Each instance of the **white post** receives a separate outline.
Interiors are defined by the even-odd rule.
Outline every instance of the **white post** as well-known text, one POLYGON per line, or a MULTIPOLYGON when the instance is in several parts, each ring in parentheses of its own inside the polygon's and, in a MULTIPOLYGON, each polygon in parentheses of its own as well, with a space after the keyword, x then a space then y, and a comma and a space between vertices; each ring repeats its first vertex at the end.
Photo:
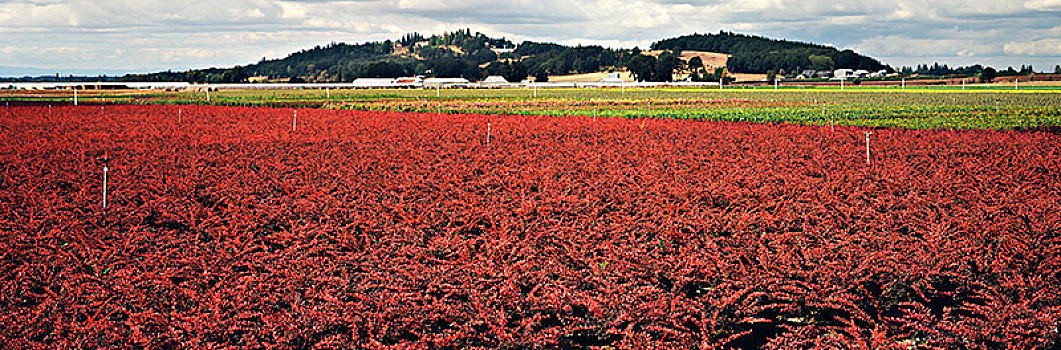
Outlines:
POLYGON ((597 109, 594 109, 594 115, 593 120, 596 121, 598 112, 597 109))
POLYGON ((1014 84, 1014 89, 1017 90, 1018 90, 1018 85, 1019 77, 1015 77, 1014 84))
POLYGON ((439 83, 436 87, 436 97, 440 97, 440 93, 441 83, 439 83))
POLYGON ((870 131, 866 131, 868 132, 865 132, 866 142, 866 160, 867 164, 870 164, 870 135, 874 132, 870 131))
POLYGON ((295 129, 298 125, 298 111, 296 108, 295 113, 295 114, 293 118, 291 118, 291 131, 295 131, 295 129))
POLYGON ((966 86, 966 80, 964 77, 962 80, 962 90, 965 90, 966 86))
POLYGON ((840 83, 841 91, 845 90, 844 89, 844 78, 842 78, 840 79, 840 83))
POLYGON ((488 121, 488 127, 487 131, 486 144, 489 145, 491 136, 491 125, 488 121))
POLYGON ((328 87, 326 87, 326 98, 330 100, 330 88, 328 87))
POLYGON ((901 89, 903 91, 905 91, 905 78, 902 78, 901 81, 902 81, 901 86, 902 86, 901 89))
POLYGON ((109 170, 105 160, 104 166, 103 169, 103 198, 102 205, 105 210, 107 206, 107 196, 108 176, 108 172, 109 170))
POLYGON ((182 120, 182 109, 179 109, 178 112, 178 122, 179 124, 182 120))
POLYGON ((774 85, 774 90, 777 91, 778 89, 778 80, 775 76, 774 85))
MULTIPOLYGON (((834 122, 834 118, 831 114, 830 117, 830 123, 831 131, 835 131, 834 122)), ((821 114, 824 119, 825 114, 825 110, 824 105, 821 105, 821 114)))
POLYGON ((534 96, 536 99, 537 95, 537 87, 536 89, 537 85, 535 83, 533 86, 534 96))
POLYGON ((622 81, 621 84, 621 94, 625 94, 625 81, 622 81))
POLYGON ((723 88, 723 77, 720 76, 719 85, 719 91, 721 92, 723 88))
POLYGON ((73 105, 76 106, 78 105, 78 100, 77 89, 78 88, 74 87, 73 96, 73 105))
POLYGON ((206 90, 206 99, 208 103, 210 100, 210 90, 208 87, 206 90))

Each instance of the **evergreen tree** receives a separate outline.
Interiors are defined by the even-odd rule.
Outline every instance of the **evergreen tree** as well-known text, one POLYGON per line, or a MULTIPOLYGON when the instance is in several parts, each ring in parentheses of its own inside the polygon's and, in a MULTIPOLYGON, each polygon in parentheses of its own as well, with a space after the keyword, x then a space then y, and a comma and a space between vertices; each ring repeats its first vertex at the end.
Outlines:
POLYGON ((629 62, 627 68, 637 81, 650 81, 655 77, 656 59, 650 56, 640 55, 632 58, 629 62))
POLYGON ((986 67, 980 74, 979 78, 980 82, 985 83, 989 83, 993 81, 996 77, 997 73, 995 69, 990 67, 986 67))
POLYGON ((684 62, 680 58, 679 54, 676 52, 670 51, 662 52, 656 60, 655 68, 654 68, 652 80, 661 82, 672 81, 675 70, 681 70, 684 62))
POLYGON ((549 80, 549 76, 548 72, 544 71, 539 71, 535 74, 534 78, 535 82, 548 82, 549 80))

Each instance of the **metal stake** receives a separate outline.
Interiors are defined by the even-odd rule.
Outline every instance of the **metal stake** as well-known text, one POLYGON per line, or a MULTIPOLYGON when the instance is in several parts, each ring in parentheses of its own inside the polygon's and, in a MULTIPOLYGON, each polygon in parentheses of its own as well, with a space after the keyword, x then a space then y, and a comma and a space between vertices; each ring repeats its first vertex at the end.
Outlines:
POLYGON ((866 163, 869 164, 871 159, 870 156, 870 135, 874 132, 870 131, 866 131, 868 132, 865 132, 866 142, 866 163))
POLYGON ((109 170, 107 164, 108 159, 106 158, 104 159, 103 174, 103 194, 102 205, 105 210, 108 204, 107 201, 108 174, 109 170))

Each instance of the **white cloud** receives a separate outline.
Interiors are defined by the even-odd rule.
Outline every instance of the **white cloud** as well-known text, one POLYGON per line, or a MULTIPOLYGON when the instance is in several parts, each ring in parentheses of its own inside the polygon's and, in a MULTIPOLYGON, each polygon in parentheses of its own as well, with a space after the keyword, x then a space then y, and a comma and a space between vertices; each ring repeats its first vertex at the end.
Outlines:
POLYGON ((1024 3, 1024 7, 1028 9, 1040 11, 1057 11, 1061 10, 1061 0, 1031 0, 1024 3))
POLYGON ((896 56, 911 57, 915 56, 928 57, 938 57, 961 56, 965 57, 990 54, 998 51, 998 46, 990 43, 982 43, 969 39, 920 39, 901 36, 881 36, 864 40, 853 45, 856 51, 867 52, 872 52, 882 56, 896 56))
POLYGON ((430 0, 184 0, 0 0, 0 66, 93 69, 123 68, 140 71, 248 64, 264 56, 273 58, 316 45, 339 41, 359 42, 397 38, 411 31, 430 34, 466 28, 518 41, 529 40, 615 47, 649 46, 655 40, 695 32, 716 32, 721 29, 813 42, 831 43, 883 59, 886 63, 907 64, 910 60, 967 62, 980 60, 1016 65, 1033 62, 1038 66, 1061 55, 1056 38, 1061 37, 1061 26, 1056 25, 1061 0, 863 0, 497 0, 434 1, 430 0), (75 49, 79 54, 56 55, 56 51, 75 49))
POLYGON ((1015 42, 1011 42, 1004 45, 1004 51, 1008 54, 1023 56, 1050 56, 1061 57, 1061 39, 1055 38, 1050 39, 1046 39, 1031 41, 1015 42))

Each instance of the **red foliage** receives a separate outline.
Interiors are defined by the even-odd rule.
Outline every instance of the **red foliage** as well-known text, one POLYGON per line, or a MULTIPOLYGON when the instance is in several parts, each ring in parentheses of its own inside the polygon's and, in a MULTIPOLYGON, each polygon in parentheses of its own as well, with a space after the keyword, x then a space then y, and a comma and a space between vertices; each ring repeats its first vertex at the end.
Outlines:
POLYGON ((661 120, 626 120, 299 110, 297 132, 291 132, 291 109, 107 106, 95 107, 9 107, 0 118, 0 322, 0 341, 14 348, 170 347, 175 348, 521 348, 559 347, 792 348, 1047 348, 1059 346, 1061 313, 1061 135, 1019 132, 876 130, 872 139, 874 163, 865 165, 862 129, 661 120), (110 157, 110 207, 101 209, 102 155, 110 157), (487 122, 493 124, 490 144, 484 144, 487 122))

